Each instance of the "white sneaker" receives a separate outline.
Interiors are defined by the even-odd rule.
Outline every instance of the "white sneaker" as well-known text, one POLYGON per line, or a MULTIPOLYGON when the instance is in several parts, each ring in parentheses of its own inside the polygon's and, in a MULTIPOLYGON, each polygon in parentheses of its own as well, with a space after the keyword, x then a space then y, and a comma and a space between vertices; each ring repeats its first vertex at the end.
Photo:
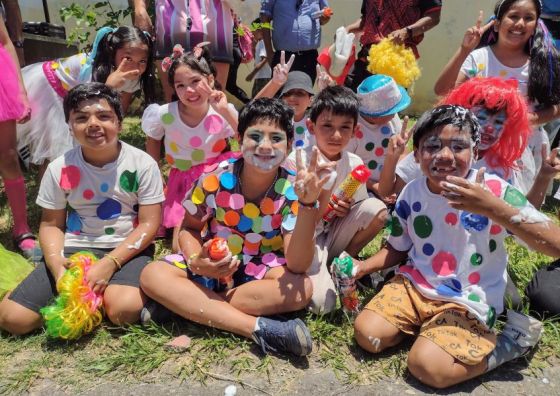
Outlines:
POLYGON ((502 333, 517 343, 520 347, 529 349, 535 346, 540 339, 544 330, 542 322, 528 315, 522 314, 513 310, 507 309, 507 321, 502 332, 502 333))

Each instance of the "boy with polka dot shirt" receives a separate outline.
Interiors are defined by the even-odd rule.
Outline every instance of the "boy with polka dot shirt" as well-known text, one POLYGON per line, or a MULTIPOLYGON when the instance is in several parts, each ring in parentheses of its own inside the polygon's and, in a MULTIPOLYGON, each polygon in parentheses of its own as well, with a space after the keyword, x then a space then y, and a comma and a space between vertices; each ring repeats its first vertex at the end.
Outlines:
POLYGON ((119 94, 102 83, 87 83, 71 89, 63 102, 66 119, 79 146, 53 161, 48 167, 40 187, 36 203, 43 208, 39 236, 45 259, 0 305, 0 327, 14 334, 25 334, 42 325, 42 318, 39 312, 57 294, 56 283, 62 276, 69 264, 67 257, 79 251, 90 251, 99 258, 85 275, 85 280, 94 291, 103 293, 104 309, 109 319, 117 325, 137 322, 146 297, 139 289, 140 272, 153 258, 154 249, 152 242, 160 222, 162 202, 164 198, 161 177, 157 164, 148 154, 118 140, 118 134, 121 129, 122 115, 119 94))
POLYGON ((377 353, 400 342, 405 334, 419 335, 410 352, 408 360, 409 371, 422 382, 435 387, 444 388, 477 376, 524 354, 539 341, 543 325, 533 318, 508 310, 508 322, 497 338, 493 330, 496 317, 502 310, 506 279, 507 256, 503 241, 511 232, 535 250, 554 256, 560 255, 558 228, 530 204, 522 193, 497 176, 471 169, 480 137, 480 126, 477 119, 467 110, 459 106, 444 105, 426 113, 418 120, 413 138, 414 154, 425 176, 408 183, 399 196, 391 223, 391 233, 385 246, 370 259, 355 264, 359 267, 357 277, 404 263, 396 272, 396 276, 370 301, 355 321, 355 337, 360 346, 370 352, 377 353))

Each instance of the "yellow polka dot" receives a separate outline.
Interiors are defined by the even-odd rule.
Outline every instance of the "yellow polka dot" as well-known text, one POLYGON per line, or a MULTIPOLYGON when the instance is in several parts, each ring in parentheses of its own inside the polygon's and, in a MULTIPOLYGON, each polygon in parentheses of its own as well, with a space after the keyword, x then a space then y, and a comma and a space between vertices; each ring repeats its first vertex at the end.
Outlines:
POLYGON ((203 191, 200 187, 196 187, 193 192, 192 197, 191 199, 194 204, 199 205, 203 203, 205 199, 205 195, 203 191))
POLYGON ((175 153, 178 153, 179 150, 178 149, 176 142, 171 142, 169 145, 170 149, 175 153))
POLYGON ((237 235, 233 234, 234 235, 231 235, 227 238, 228 246, 232 254, 235 255, 241 253, 243 246, 243 238, 237 235))
POLYGON ((216 210, 216 220, 223 222, 224 220, 225 212, 224 208, 218 207, 216 210))
POLYGON ((51 64, 51 68, 54 70, 58 69, 60 65, 59 64, 58 62, 52 62, 51 64))
POLYGON ((249 218, 253 219, 259 216, 260 211, 258 207, 254 204, 252 203, 247 203, 243 208, 243 214, 249 218))
POLYGON ((485 64, 481 63, 480 63, 477 65, 479 70, 484 70, 485 68, 485 64))
POLYGON ((67 66, 65 69, 64 67, 64 72, 69 75, 70 74, 70 70, 67 66))
POLYGON ((80 60, 80 64, 82 64, 82 65, 86 63, 86 56, 84 55, 82 55, 82 58, 80 60))

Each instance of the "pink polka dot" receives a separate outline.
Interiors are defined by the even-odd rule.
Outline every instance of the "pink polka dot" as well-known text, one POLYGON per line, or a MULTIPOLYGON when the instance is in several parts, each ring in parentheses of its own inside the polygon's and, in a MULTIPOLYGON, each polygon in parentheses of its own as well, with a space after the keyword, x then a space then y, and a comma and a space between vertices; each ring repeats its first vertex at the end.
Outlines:
POLYGON ((380 147, 379 147, 375 149, 375 155, 378 156, 383 156, 384 152, 384 149, 380 147))
POLYGON ((490 180, 486 181, 486 185, 495 196, 500 197, 501 195, 502 188, 501 183, 497 180, 493 179, 495 180, 490 180))
POLYGON ((189 140, 190 145, 195 148, 199 147, 202 143, 202 139, 196 135, 189 140))
POLYGON ((272 228, 275 229, 279 228, 282 223, 282 215, 280 214, 276 214, 272 216, 271 223, 272 228))
POLYGON ((224 123, 221 117, 217 115, 208 115, 204 120, 204 127, 207 131, 208 133, 212 134, 216 134, 221 132, 223 128, 224 123))
POLYGON ((451 253, 442 251, 436 254, 432 260, 432 268, 435 273, 441 276, 446 276, 451 274, 455 272, 457 266, 457 262, 455 257, 451 253))
POLYGON ((418 285, 428 289, 433 289, 433 288, 426 280, 420 272, 416 269, 408 265, 407 265, 399 267, 399 271, 400 273, 409 274, 414 282, 418 285))
POLYGON ((229 207, 230 199, 230 193, 226 191, 220 191, 216 196, 216 204, 220 207, 224 208, 228 208, 229 207))
POLYGON ((458 223, 458 218, 456 214, 456 213, 449 212, 445 217, 445 222, 450 225, 453 226, 458 223))
POLYGON ((168 139, 169 137, 169 141, 182 141, 183 139, 183 135, 178 131, 175 130, 168 133, 167 134, 168 139))
POLYGON ((469 275, 468 280, 471 284, 478 284, 480 280, 480 275, 478 272, 474 272, 469 275))
POLYGON ((79 185, 80 181, 80 171, 78 167, 72 165, 62 168, 60 180, 59 184, 63 190, 70 190, 75 188, 79 185))
POLYGON ((490 230, 490 234, 495 235, 496 235, 502 232, 502 230, 501 226, 495 224, 491 226, 490 230))
POLYGON ((205 165, 204 168, 204 173, 208 173, 212 172, 217 168, 219 164, 217 162, 209 165, 205 165))
POLYGON ((232 194, 230 197, 229 201, 229 205, 232 209, 237 210, 241 209, 245 205, 245 201, 244 197, 240 194, 232 194))
POLYGON ((275 201, 274 202, 274 211, 277 212, 279 211, 282 206, 285 202, 285 198, 283 195, 282 197, 275 201))
POLYGON ((356 128, 355 134, 356 138, 360 139, 364 138, 362 137, 364 136, 360 126, 358 125, 356 128))
POLYGON ((86 189, 83 193, 83 198, 87 200, 91 200, 94 196, 94 192, 92 190, 88 189, 86 189))

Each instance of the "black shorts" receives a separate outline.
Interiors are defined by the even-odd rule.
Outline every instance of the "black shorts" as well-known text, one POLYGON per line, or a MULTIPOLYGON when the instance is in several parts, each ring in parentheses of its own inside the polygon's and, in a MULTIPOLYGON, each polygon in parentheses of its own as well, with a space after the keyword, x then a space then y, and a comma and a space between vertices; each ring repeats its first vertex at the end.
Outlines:
MULTIPOLYGON (((55 280, 52 274, 48 269, 44 261, 41 261, 37 266, 12 292, 9 299, 35 312, 39 313, 40 309, 48 305, 53 298, 57 295, 56 284, 55 280)), ((144 267, 153 260, 154 250, 154 245, 151 245, 123 265, 120 270, 116 271, 109 281, 109 285, 120 285, 131 286, 139 288, 139 284, 140 274, 144 267)), ((87 250, 100 258, 114 249, 106 249, 67 247, 64 253, 67 258, 76 252, 87 250)))

